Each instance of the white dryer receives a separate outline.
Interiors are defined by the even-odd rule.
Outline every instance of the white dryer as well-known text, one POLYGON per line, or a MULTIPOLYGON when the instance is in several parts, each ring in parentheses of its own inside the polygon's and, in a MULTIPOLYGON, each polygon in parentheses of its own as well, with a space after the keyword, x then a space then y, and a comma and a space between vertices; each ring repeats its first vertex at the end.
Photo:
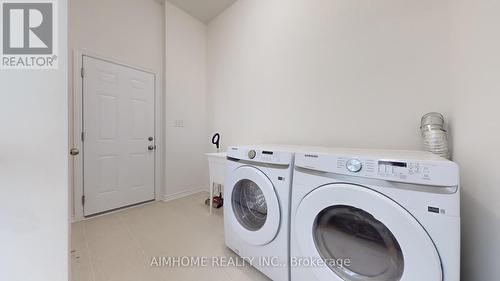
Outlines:
POLYGON ((289 281, 289 212, 294 155, 292 152, 269 146, 241 146, 239 147, 229 147, 227 154, 227 165, 225 187, 226 198, 224 208, 224 217, 225 239, 226 245, 241 257, 245 258, 247 262, 251 261, 252 265, 274 281, 289 281))
POLYGON ((331 149, 325 152, 296 153, 291 212, 291 281, 328 281, 459 281, 460 265, 460 206, 458 166, 452 162, 426 152, 331 149))

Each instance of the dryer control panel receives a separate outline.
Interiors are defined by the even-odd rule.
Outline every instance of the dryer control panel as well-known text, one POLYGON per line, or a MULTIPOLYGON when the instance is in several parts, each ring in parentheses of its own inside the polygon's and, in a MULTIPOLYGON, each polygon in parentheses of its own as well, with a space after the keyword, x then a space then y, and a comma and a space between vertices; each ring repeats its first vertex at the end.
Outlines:
POLYGON ((428 185, 443 186, 458 186, 458 166, 453 162, 445 160, 410 159, 384 158, 377 155, 373 156, 353 155, 336 155, 316 153, 309 153, 305 154, 299 153, 296 156, 296 166, 303 168, 332 173, 378 179, 399 182, 428 185))
POLYGON ((378 162, 378 175, 388 179, 403 180, 413 179, 415 180, 419 179, 424 180, 431 180, 432 165, 425 164, 425 163, 414 162, 386 161, 382 160, 378 162))

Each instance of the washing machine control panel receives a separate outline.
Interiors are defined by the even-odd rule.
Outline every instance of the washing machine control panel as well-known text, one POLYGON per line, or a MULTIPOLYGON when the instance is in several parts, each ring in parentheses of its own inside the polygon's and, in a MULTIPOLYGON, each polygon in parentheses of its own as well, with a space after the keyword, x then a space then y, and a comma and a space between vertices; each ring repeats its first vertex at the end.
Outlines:
POLYGON ((293 154, 289 152, 258 148, 248 147, 230 147, 227 153, 227 156, 234 159, 250 161, 254 162, 271 164, 286 165, 291 165, 293 162, 293 154))
POLYGON ((258 151, 256 159, 258 159, 265 162, 279 162, 279 152, 260 150, 262 151, 258 151))

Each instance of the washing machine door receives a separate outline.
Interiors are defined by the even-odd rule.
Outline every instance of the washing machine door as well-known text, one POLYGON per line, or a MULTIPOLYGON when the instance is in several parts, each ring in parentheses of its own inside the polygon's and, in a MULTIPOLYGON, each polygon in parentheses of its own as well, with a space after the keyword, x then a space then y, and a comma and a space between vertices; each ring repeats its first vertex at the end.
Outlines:
POLYGON ((318 188, 305 197, 298 207, 293 230, 301 253, 297 259, 309 259, 313 262, 321 261, 320 266, 313 266, 309 267, 321 281, 419 281, 442 281, 442 267, 440 257, 434 244, 426 231, 410 213, 391 199, 371 189, 353 184, 330 184, 318 188))
POLYGON ((232 211, 225 215, 229 216, 232 227, 242 240, 252 245, 265 245, 274 240, 279 230, 281 213, 278 199, 273 184, 265 174, 257 168, 249 166, 243 166, 233 171, 230 176, 231 178, 229 185, 230 199, 226 200, 226 204, 230 204, 228 209, 232 211))

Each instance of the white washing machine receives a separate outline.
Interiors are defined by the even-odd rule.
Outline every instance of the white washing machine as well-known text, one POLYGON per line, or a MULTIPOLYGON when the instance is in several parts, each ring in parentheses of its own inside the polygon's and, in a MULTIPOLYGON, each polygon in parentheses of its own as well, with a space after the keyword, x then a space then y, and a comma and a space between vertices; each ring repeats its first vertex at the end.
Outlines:
POLYGON ((332 149, 327 152, 296 153, 291 212, 291 281, 329 281, 460 281, 460 204, 458 167, 455 163, 426 152, 332 149))
POLYGON ((225 187, 224 224, 226 245, 240 256, 245 258, 247 262, 251 261, 252 265, 274 281, 289 281, 289 212, 294 154, 275 147, 257 146, 241 146, 239 147, 229 147, 227 154, 227 165, 225 187))

